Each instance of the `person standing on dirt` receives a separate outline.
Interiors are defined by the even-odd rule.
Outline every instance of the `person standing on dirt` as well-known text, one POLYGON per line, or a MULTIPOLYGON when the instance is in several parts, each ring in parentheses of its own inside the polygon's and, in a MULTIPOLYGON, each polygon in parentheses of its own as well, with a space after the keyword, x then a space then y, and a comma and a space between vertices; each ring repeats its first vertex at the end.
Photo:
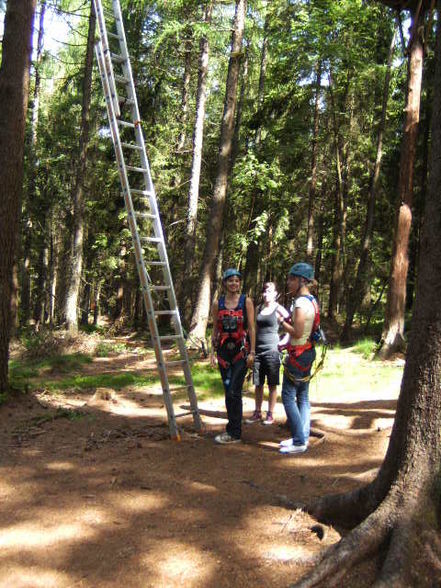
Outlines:
POLYGON ((281 454, 293 454, 306 452, 308 446, 310 427, 309 383, 312 364, 315 360, 316 352, 310 337, 314 326, 319 317, 317 302, 310 292, 310 287, 314 280, 314 272, 312 266, 307 263, 300 262, 293 265, 290 270, 287 281, 288 285, 288 292, 293 297, 292 314, 290 323, 281 317, 280 324, 290 337, 288 348, 289 353, 284 363, 284 372, 282 388, 282 399, 291 432, 291 438, 280 442, 280 450, 281 454))
POLYGON ((276 286, 272 281, 264 284, 262 293, 263 303, 258 307, 256 317, 256 355, 253 370, 253 382, 255 386, 255 409, 251 417, 245 420, 248 425, 258 422, 267 425, 273 424, 274 420, 273 414, 277 398, 277 387, 279 383, 280 364, 279 341, 279 320, 290 317, 288 311, 277 302, 277 291, 276 286), (267 417, 262 421, 262 407, 265 378, 267 381, 269 392, 267 417))
POLYGON ((241 274, 237 269, 229 268, 223 273, 223 285, 225 292, 212 306, 213 331, 212 338, 211 365, 216 366, 216 351, 218 364, 225 391, 225 402, 227 411, 228 421, 225 432, 215 437, 215 443, 226 444, 241 442, 242 404, 242 389, 247 369, 253 366, 255 354, 254 306, 252 300, 241 293, 241 274))

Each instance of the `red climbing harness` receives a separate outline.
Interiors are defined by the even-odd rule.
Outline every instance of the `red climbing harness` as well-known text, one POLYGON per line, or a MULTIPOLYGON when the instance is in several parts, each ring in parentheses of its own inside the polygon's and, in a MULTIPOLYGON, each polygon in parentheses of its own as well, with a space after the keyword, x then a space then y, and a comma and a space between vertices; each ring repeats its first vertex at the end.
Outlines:
POLYGON ((248 348, 246 325, 247 320, 246 313, 246 297, 243 293, 239 299, 237 307, 232 310, 225 307, 225 296, 220 296, 218 304, 218 310, 217 327, 218 337, 216 346, 218 353, 218 361, 221 367, 228 368, 230 363, 234 364, 240 359, 246 357, 248 348), (222 347, 232 351, 237 350, 231 362, 227 362, 219 353, 222 347))

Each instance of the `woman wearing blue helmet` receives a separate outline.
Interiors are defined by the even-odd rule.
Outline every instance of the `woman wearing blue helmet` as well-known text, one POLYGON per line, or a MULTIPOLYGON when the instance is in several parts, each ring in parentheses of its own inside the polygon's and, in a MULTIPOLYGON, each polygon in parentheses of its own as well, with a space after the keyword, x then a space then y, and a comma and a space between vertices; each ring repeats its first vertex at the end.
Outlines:
POLYGON ((288 322, 281 317, 280 324, 290 336, 290 343, 288 347, 289 354, 286 360, 282 388, 282 399, 291 431, 291 438, 280 442, 280 452, 284 454, 302 453, 307 450, 310 430, 309 382, 312 364, 315 358, 314 344, 311 340, 311 334, 319 320, 319 312, 317 302, 310 292, 309 287, 314 278, 314 272, 312 266, 307 263, 302 262, 294 264, 291 268, 287 279, 289 291, 294 300, 292 311, 291 321, 288 322))
POLYGON ((241 274, 237 269, 229 268, 223 273, 223 285, 226 292, 212 306, 213 329, 212 342, 211 363, 214 367, 216 363, 215 351, 225 391, 225 398, 228 420, 225 432, 215 437, 216 442, 222 444, 238 443, 241 438, 242 408, 242 389, 247 369, 253 367, 255 352, 254 307, 251 299, 240 293, 241 285, 241 274))

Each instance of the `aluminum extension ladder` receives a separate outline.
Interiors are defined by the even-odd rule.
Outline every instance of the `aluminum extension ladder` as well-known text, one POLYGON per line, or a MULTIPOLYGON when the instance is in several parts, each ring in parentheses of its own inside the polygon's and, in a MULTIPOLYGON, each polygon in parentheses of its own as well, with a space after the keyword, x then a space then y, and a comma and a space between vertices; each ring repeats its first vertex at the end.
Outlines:
POLYGON ((136 261, 152 340, 159 372, 171 437, 179 440, 180 436, 176 418, 192 414, 196 431, 201 431, 202 426, 184 337, 167 255, 158 206, 146 151, 119 0, 107 0, 108 8, 104 8, 101 0, 94 0, 99 32, 99 37, 95 47, 95 51, 104 92, 109 122, 129 224, 133 241, 136 261), (185 389, 190 403, 190 411, 175 415, 172 393, 185 389), (185 381, 185 387, 172 388, 168 369, 182 368, 185 381), (165 341, 177 343, 180 360, 168 361, 162 347, 165 341), (170 320, 167 334, 160 331, 160 322, 163 315, 170 320))

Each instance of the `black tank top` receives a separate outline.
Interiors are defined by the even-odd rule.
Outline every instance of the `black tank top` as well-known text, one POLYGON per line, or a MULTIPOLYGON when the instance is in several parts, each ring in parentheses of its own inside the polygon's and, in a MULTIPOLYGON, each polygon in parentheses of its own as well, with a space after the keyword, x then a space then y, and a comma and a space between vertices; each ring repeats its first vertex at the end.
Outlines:
POLYGON ((277 346, 279 341, 278 331, 279 329, 277 317, 275 308, 271 314, 262 314, 260 307, 256 319, 256 353, 266 352, 272 350, 277 350, 277 346))

